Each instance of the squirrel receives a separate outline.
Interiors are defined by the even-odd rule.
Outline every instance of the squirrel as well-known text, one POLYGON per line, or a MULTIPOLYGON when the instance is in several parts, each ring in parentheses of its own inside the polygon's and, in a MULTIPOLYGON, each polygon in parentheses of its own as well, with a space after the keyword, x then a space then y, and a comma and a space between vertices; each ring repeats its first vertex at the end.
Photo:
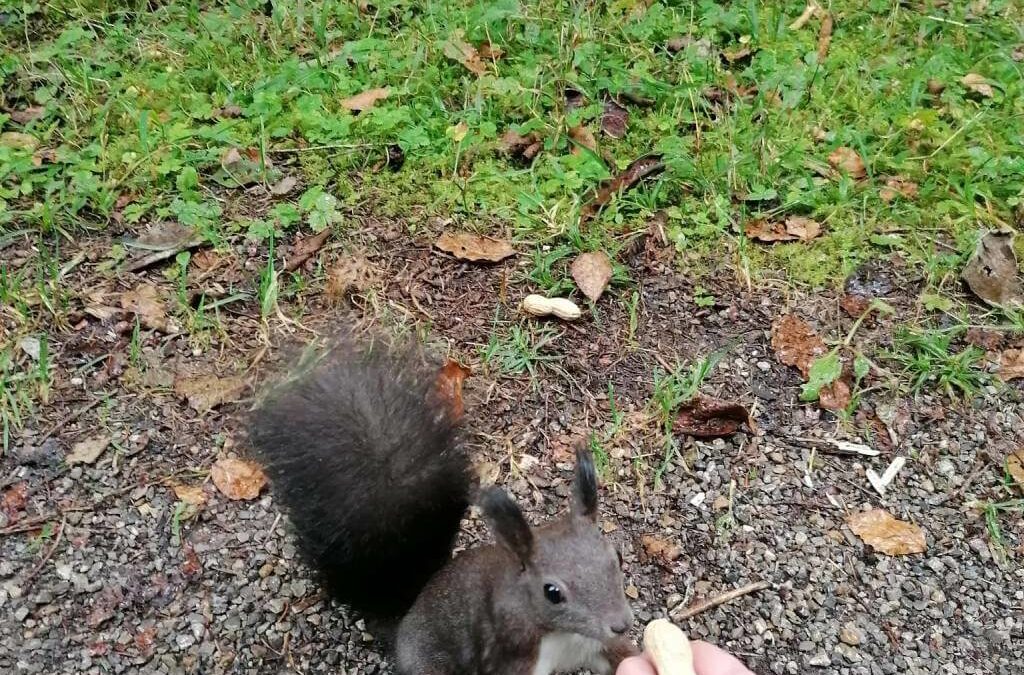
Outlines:
POLYGON ((543 675, 587 669, 600 675, 610 675, 623 659, 639 652, 627 635, 635 619, 624 594, 621 556, 597 528, 598 483, 591 453, 578 449, 569 511, 539 527, 531 527, 517 503, 499 486, 480 487, 462 442, 451 404, 436 388, 438 369, 429 367, 421 349, 376 343, 360 348, 349 342, 328 352, 312 367, 272 389, 254 409, 249 424, 253 449, 267 470, 274 496, 284 505, 297 536, 300 552, 320 575, 330 596, 364 616, 388 645, 399 675, 543 675), (462 519, 475 501, 496 541, 453 554, 462 519))

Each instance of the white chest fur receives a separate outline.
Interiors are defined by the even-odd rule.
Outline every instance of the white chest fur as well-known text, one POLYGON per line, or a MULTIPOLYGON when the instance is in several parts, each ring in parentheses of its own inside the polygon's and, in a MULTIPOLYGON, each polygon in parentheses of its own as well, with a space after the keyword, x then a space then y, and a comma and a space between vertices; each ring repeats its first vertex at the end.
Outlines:
POLYGON ((610 663, 601 654, 602 643, 589 637, 571 633, 551 633, 542 638, 537 661, 531 675, 551 675, 555 673, 572 672, 581 669, 588 669, 601 675, 611 673, 610 663))

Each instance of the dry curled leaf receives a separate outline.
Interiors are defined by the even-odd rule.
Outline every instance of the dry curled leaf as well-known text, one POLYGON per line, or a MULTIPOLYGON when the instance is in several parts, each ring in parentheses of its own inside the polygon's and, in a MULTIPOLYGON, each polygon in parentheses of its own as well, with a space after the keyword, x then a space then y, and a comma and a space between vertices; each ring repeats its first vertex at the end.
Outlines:
POLYGON ((907 199, 913 199, 917 196, 918 190, 918 184, 912 181, 897 176, 897 177, 887 177, 884 187, 879 190, 879 197, 883 202, 888 203, 901 196, 907 199))
POLYGON ((331 234, 331 228, 327 228, 318 233, 306 236, 296 241, 292 248, 291 254, 287 260, 284 267, 285 271, 293 271, 298 269, 322 248, 331 234))
POLYGON ((9 111, 10 119, 18 124, 24 125, 41 118, 45 115, 46 109, 41 106, 29 106, 23 109, 9 111))
POLYGON ((378 101, 386 99, 390 94, 390 90, 386 87, 367 90, 346 99, 341 102, 342 107, 351 111, 359 112, 371 109, 378 101))
POLYGON ((1000 354, 999 359, 999 365, 996 373, 999 378, 1005 381, 1008 381, 1013 379, 1024 378, 1024 349, 1007 349, 1000 354))
POLYGON ((620 139, 624 137, 626 133, 628 125, 629 113, 627 109, 620 105, 614 100, 609 97, 605 102, 601 120, 601 128, 603 132, 611 138, 620 139))
POLYGON ((464 31, 456 30, 442 45, 443 52, 448 58, 461 64, 468 70, 480 76, 486 72, 486 66, 483 61, 478 50, 464 40, 464 31))
POLYGON ((211 467, 210 475, 214 484, 223 495, 232 500, 249 500, 257 498, 267 482, 267 478, 261 467, 253 462, 232 458, 223 458, 216 461, 211 467))
POLYGON ((288 194, 294 189, 298 182, 296 178, 292 176, 286 176, 272 186, 270 189, 271 194, 277 196, 282 196, 288 194))
POLYGON ((856 151, 849 147, 841 146, 833 151, 828 157, 828 162, 834 169, 847 174, 854 179, 863 179, 866 175, 866 169, 862 158, 856 151))
POLYGON ((170 486, 178 500, 194 507, 200 507, 206 504, 207 498, 201 485, 189 485, 174 483, 170 486))
POLYGON ((24 480, 6 489, 0 496, 0 512, 6 519, 9 524, 16 520, 19 514, 24 508, 27 502, 28 490, 28 483, 24 480))
POLYGON ((611 262, 607 254, 602 251, 583 253, 575 259, 571 266, 572 276, 581 292, 593 302, 597 302, 608 286, 613 274, 611 262))
POLYGON ((924 532, 918 525, 897 519, 885 510, 876 508, 868 511, 854 513, 848 516, 846 521, 851 530, 869 546, 887 555, 901 555, 923 553, 926 549, 926 541, 924 532))
POLYGON ((987 79, 982 75, 975 73, 968 73, 961 79, 961 83, 970 91, 983 97, 990 98, 994 96, 994 89, 987 79))
POLYGON ((222 404, 236 401, 246 388, 246 381, 240 377, 211 375, 203 375, 192 377, 178 377, 174 383, 174 390, 181 397, 187 400, 189 406, 199 412, 206 412, 222 404))
POLYGON ((807 322, 793 314, 787 314, 778 318, 773 324, 771 332, 771 345, 779 361, 786 365, 796 367, 806 380, 814 360, 828 351, 824 342, 807 322))
POLYGON ((641 543, 644 549, 649 556, 664 565, 670 564, 679 558, 682 553, 681 547, 671 542, 651 534, 641 536, 641 543))
POLYGON ((569 129, 568 134, 570 138, 576 144, 572 149, 573 154, 579 154, 581 151, 581 147, 596 152, 598 148, 596 138, 585 125, 579 125, 569 129))
POLYGON ((594 216, 618 193, 632 188, 645 178, 662 172, 665 167, 660 154, 651 154, 639 158, 630 163, 625 170, 603 184, 597 191, 593 199, 581 209, 581 221, 585 221, 594 216))
POLYGON ((537 133, 531 132, 525 135, 520 134, 512 129, 507 129, 499 140, 499 149, 501 153, 513 158, 529 161, 533 159, 539 153, 543 146, 543 143, 537 133))
POLYGON ((1014 232, 1002 230, 987 232, 980 240, 974 253, 962 272, 962 277, 969 287, 977 296, 990 305, 1001 307, 1010 307, 1024 304, 1024 285, 1020 279, 1017 261, 1013 248, 1014 232))
POLYGON ((376 270, 365 257, 354 255, 341 257, 328 271, 325 291, 328 298, 333 304, 340 301, 351 292, 361 292, 370 288, 376 278, 376 270))
POLYGON ((436 248, 449 253, 460 260, 498 262, 515 254, 515 250, 510 243, 504 240, 465 232, 444 232, 435 244, 436 248))
POLYGON ((790 216, 783 222, 755 219, 748 222, 744 228, 747 236, 753 239, 765 242, 788 241, 807 241, 815 238, 821 234, 821 226, 815 219, 797 216, 790 216))
POLYGON ((436 380, 435 389, 438 395, 449 405, 453 419, 457 421, 462 418, 464 411, 464 405, 462 393, 462 386, 465 379, 471 374, 471 369, 450 358, 440 370, 436 380))
POLYGON ((745 424, 752 429, 749 411, 739 403, 717 399, 699 393, 691 399, 680 406, 673 428, 677 432, 701 438, 710 438, 727 436, 736 432, 745 424))
POLYGON ((110 436, 101 436, 99 437, 93 437, 79 442, 74 445, 71 452, 65 457, 65 463, 70 466, 76 464, 93 464, 110 444, 111 440, 110 436))

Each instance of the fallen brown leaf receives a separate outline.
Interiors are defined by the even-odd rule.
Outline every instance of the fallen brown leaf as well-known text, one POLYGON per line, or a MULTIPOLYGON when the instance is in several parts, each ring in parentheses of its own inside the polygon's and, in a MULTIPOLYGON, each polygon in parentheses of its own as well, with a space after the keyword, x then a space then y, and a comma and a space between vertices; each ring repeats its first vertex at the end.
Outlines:
POLYGON ((788 241, 807 241, 815 238, 821 234, 821 226, 815 219, 797 216, 790 216, 783 222, 755 219, 748 222, 744 228, 747 236, 754 239, 765 242, 788 241))
POLYGON ((840 307, 852 318, 860 318, 867 310, 870 305, 871 298, 862 295, 847 293, 840 300, 840 307))
POLYGON ((378 101, 386 99, 390 94, 390 90, 386 87, 367 90, 346 99, 341 102, 341 106, 347 110, 359 112, 371 109, 378 101))
POLYGON ((975 73, 968 73, 961 79, 961 83, 970 91, 984 97, 989 98, 994 97, 994 89, 987 79, 982 75, 975 73))
POLYGON ((916 524, 898 520, 885 510, 876 508, 868 511, 854 513, 848 516, 846 521, 851 530, 867 544, 873 548, 887 555, 901 555, 923 553, 926 549, 926 541, 924 531, 916 524))
POLYGON ((285 271, 293 271, 298 269, 322 248, 331 234, 331 228, 328 227, 320 232, 302 238, 293 245, 291 254, 285 264, 285 271))
POLYGON ((438 248, 461 260, 498 262, 517 253, 508 241, 466 232, 444 232, 434 245, 438 248))
POLYGON ((999 361, 999 366, 996 374, 1002 380, 1007 381, 1020 378, 1024 378, 1024 349, 1008 349, 1000 354, 999 361))
POLYGON ((138 631, 133 638, 134 643, 140 657, 147 659, 151 657, 155 650, 154 642, 157 630, 157 626, 153 624, 138 631))
POLYGON ((593 302, 597 302, 608 286, 613 274, 611 262, 607 254, 602 251, 582 253, 574 260, 571 266, 572 276, 581 292, 593 302))
POLYGON ((820 63, 826 59, 830 46, 833 30, 833 17, 830 12, 826 12, 823 16, 818 38, 817 53, 818 62, 820 63))
POLYGON ((852 393, 850 387, 841 376, 840 378, 829 384, 822 387, 819 391, 819 398, 818 402, 820 407, 827 410, 836 411, 846 409, 852 398, 852 393))
POLYGON ((0 514, 4 515, 8 524, 13 523, 26 505, 28 493, 28 483, 25 481, 21 481, 7 489, 0 496, 0 514))
POLYGON ((258 148, 229 148, 221 156, 221 168, 211 176, 215 181, 226 187, 242 187, 258 183, 263 177, 266 170, 270 168, 269 158, 263 156, 258 148))
POLYGON ((233 376, 202 375, 179 377, 174 381, 174 390, 181 397, 187 400, 189 406, 201 413, 206 412, 225 403, 235 402, 246 388, 246 382, 244 378, 233 376))
POLYGON ((46 111, 45 107, 39 106, 29 106, 19 110, 11 110, 9 113, 10 119, 18 124, 24 125, 43 117, 46 111))
POLYGON ((286 176, 272 186, 270 189, 271 194, 277 196, 282 196, 287 194, 294 189, 298 182, 296 178, 292 176, 286 176))
POLYGON ((1004 334, 998 331, 988 330, 981 328, 971 328, 964 334, 964 339, 967 343, 981 348, 987 351, 997 351, 1003 346, 1005 339, 1004 334))
POLYGON ((188 485, 175 483, 170 485, 178 500, 195 507, 200 507, 206 504, 207 498, 201 485, 188 485))
POLYGON ((1011 477, 1015 482, 1020 490, 1024 492, 1024 448, 1017 450, 1009 455, 1007 459, 1007 470, 1011 477))
POLYGON ((612 198, 615 194, 632 188, 645 178, 662 172, 665 167, 660 154, 651 154, 639 158, 630 163, 625 170, 603 184, 597 191, 594 198, 581 209, 581 221, 585 221, 597 214, 612 198))
POLYGON ((682 550, 680 546, 654 535, 649 534, 641 535, 641 543, 648 555, 662 565, 669 565, 679 558, 682 554, 682 550))
POLYGON ((913 199, 917 196, 918 190, 918 184, 912 181, 899 177, 890 177, 886 179, 885 184, 879 191, 879 197, 883 202, 888 203, 901 196, 907 199, 913 199))
POLYGON ((461 64, 468 70, 480 76, 486 72, 486 66, 482 60, 478 50, 464 40, 464 34, 463 30, 457 30, 442 44, 442 50, 446 57, 461 64))
POLYGON ((611 138, 620 139, 624 137, 627 131, 629 115, 628 110, 617 103, 614 99, 609 98, 605 100, 601 121, 601 128, 603 132, 611 138))
POLYGON ((136 239, 126 239, 123 244, 130 249, 139 249, 139 253, 124 262, 124 272, 134 272, 174 256, 179 252, 197 247, 204 242, 203 236, 193 227, 174 221, 152 221, 136 239))
POLYGON ((110 436, 97 436, 79 442, 74 445, 71 452, 65 458, 65 463, 69 466, 76 464, 93 464, 110 444, 111 440, 110 436))
POLYGON ((31 135, 19 132, 8 131, 0 134, 0 146, 31 151, 35 151, 40 144, 39 140, 31 135))
POLYGON ((752 54, 752 49, 748 46, 742 45, 737 47, 728 49, 724 49, 721 53, 724 59, 731 64, 740 61, 744 59, 752 54))
POLYGON ((773 324, 771 332, 771 345, 777 357, 783 364, 796 367, 806 380, 813 360, 829 351, 824 342, 806 321, 792 314, 786 314, 777 319, 773 324))
POLYGON ((540 151, 544 147, 540 138, 535 132, 531 132, 524 136, 520 134, 512 129, 507 129, 499 140, 499 149, 501 153, 511 157, 528 161, 532 160, 540 151))
MULTIPOLYGON (((597 152, 598 147, 596 139, 589 129, 584 125, 579 125, 569 129, 568 134, 570 138, 578 145, 591 151, 597 152)), ((578 154, 582 151, 580 147, 575 146, 571 149, 574 154, 578 154)))
POLYGON ((828 157, 829 164, 835 169, 843 172, 855 179, 863 179, 866 175, 866 169, 863 160, 857 152, 848 147, 840 146, 833 151, 828 157))
POLYGON ((181 573, 187 577, 196 577, 202 570, 202 565, 196 552, 191 544, 186 543, 182 547, 182 551, 184 559, 180 567, 181 573))
POLYGON ((240 459, 230 458, 220 458, 211 467, 210 475, 214 484, 223 495, 232 500, 249 500, 257 498, 267 482, 267 478, 260 466, 252 462, 240 459))
POLYGON ((168 319, 163 301, 157 288, 153 285, 143 283, 132 290, 122 293, 120 297, 120 304, 123 309, 133 313, 138 317, 141 324, 148 329, 159 330, 163 332, 175 332, 172 322, 168 319))
POLYGON ((334 304, 353 291, 360 292, 369 289, 376 278, 376 271, 365 257, 354 255, 341 257, 328 271, 325 289, 328 299, 334 304))
POLYGON ((961 275, 968 286, 977 296, 990 305, 1001 307, 1007 307, 1024 304, 1024 285, 1020 279, 1017 261, 1013 248, 1014 232, 1006 230, 987 232, 980 240, 972 257, 968 262, 961 275))
POLYGON ((435 389, 439 396, 448 403, 454 420, 460 420, 464 413, 464 404, 462 394, 462 387, 464 380, 473 372, 469 368, 450 358, 440 370, 437 377, 435 389))
POLYGON ((711 438, 732 435, 744 424, 753 429, 748 410, 739 403, 717 399, 699 393, 691 399, 680 406, 673 428, 677 432, 701 438, 711 438))

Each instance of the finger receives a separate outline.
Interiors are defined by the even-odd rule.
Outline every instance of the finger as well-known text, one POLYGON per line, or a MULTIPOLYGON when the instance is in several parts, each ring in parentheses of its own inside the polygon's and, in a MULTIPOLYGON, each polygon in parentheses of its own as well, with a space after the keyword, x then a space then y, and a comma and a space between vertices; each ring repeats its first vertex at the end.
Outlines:
POLYGON ((691 644, 694 656, 694 664, 697 675, 755 675, 744 666, 738 659, 715 645, 702 641, 693 641, 691 644))
POLYGON ((655 670, 649 661, 645 658, 641 656, 634 656, 623 660, 620 664, 616 671, 616 675, 657 675, 655 670))

